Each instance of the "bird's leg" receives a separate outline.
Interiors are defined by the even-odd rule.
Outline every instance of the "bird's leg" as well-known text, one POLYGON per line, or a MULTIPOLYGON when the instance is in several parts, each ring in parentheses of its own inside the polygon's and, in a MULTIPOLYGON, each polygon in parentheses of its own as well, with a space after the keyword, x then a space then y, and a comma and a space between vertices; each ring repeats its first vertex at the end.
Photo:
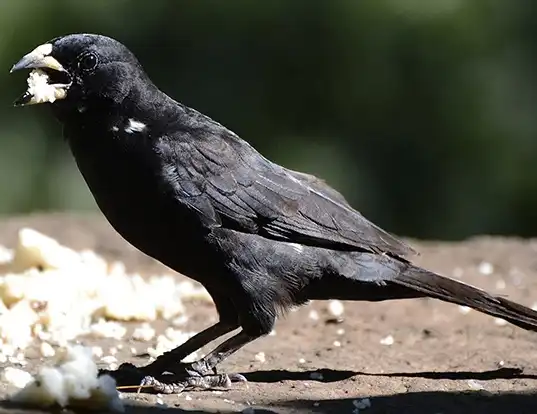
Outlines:
POLYGON ((242 331, 225 341, 203 358, 185 367, 186 377, 173 375, 171 381, 162 382, 151 376, 147 376, 140 382, 140 387, 150 387, 155 391, 161 393, 179 393, 188 388, 202 388, 229 387, 232 382, 245 382, 246 378, 240 374, 214 374, 214 370, 218 364, 245 345, 254 340, 258 337, 242 331))
POLYGON ((201 375, 203 375, 214 370, 218 364, 247 344, 251 342, 258 337, 247 334, 244 330, 224 342, 203 358, 191 364, 191 369, 201 375))
POLYGON ((177 364, 184 358, 217 338, 230 332, 238 327, 238 324, 236 325, 220 321, 195 335, 178 347, 159 356, 156 360, 144 367, 137 367, 129 363, 122 363, 116 371, 101 370, 99 375, 108 374, 115 378, 118 385, 128 385, 139 384, 142 379, 149 376, 160 377, 163 372, 168 371, 173 372, 173 367, 184 364, 177 364))
POLYGON ((218 323, 197 334, 178 347, 161 355, 154 361, 143 368, 144 372, 148 375, 154 374, 158 375, 165 371, 174 372, 174 367, 178 365, 182 360, 193 352, 201 348, 210 342, 238 328, 238 325, 232 325, 222 322, 218 322, 218 323))

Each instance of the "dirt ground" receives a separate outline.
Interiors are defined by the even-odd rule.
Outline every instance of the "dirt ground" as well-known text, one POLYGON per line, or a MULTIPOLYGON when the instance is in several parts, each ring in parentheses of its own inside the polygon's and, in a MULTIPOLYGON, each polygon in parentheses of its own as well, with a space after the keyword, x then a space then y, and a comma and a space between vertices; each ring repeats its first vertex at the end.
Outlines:
MULTIPOLYGON (((493 318, 473 312, 465 313, 457 306, 426 299, 378 303, 345 303, 344 320, 337 324, 332 322, 325 302, 312 303, 278 321, 273 335, 254 342, 227 360, 220 370, 244 373, 250 382, 221 391, 191 391, 178 395, 126 394, 129 413, 154 414, 165 409, 169 413, 187 413, 239 412, 252 406, 256 413, 358 413, 357 406, 367 397, 372 406, 360 409, 359 413, 474 413, 537 413, 537 335, 508 325, 499 325, 493 318), (389 334, 394 340, 392 345, 380 344, 389 334), (265 352, 266 361, 262 362, 254 357, 259 352, 265 352), (311 309, 318 310, 318 321, 309 317, 311 309)), ((462 243, 411 242, 422 253, 414 260, 421 265, 531 306, 537 303, 537 241, 481 237, 462 243)), ((0 222, 0 244, 12 246, 20 226, 29 226, 54 237, 72 248, 94 248, 105 257, 124 261, 129 269, 147 274, 162 270, 161 266, 138 252, 121 239, 100 216, 76 216, 56 214, 5 219, 0 222)), ((214 322, 216 315, 211 305, 187 304, 190 321, 185 330, 199 330, 214 322)), ((0 412, 21 413, 25 411, 3 402, 0 412)), ((143 358, 134 358, 126 353, 118 357, 139 364, 145 363, 143 358)), ((4 398, 11 390, 1 383, 0 398, 4 398)), ((31 361, 30 371, 41 363, 37 358, 31 361)), ((101 342, 101 346, 118 346, 113 341, 101 342)), ((135 341, 126 340, 125 348, 129 348, 135 341)))

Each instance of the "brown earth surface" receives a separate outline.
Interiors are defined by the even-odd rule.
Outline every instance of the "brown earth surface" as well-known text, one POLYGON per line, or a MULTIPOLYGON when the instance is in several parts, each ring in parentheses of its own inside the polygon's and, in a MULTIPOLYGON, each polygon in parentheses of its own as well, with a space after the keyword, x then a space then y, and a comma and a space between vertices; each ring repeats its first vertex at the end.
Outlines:
MULTIPOLYGON (((359 413, 474 413, 537 413, 537 335, 508 325, 499 325, 493 318, 473 312, 465 313, 457 306, 426 299, 377 303, 345 303, 344 321, 336 324, 326 322, 330 319, 325 302, 313 303, 289 314, 277 322, 275 335, 258 340, 231 357, 222 365, 221 370, 244 373, 250 382, 220 391, 189 391, 180 395, 126 394, 127 413, 153 414, 165 410, 169 413, 188 413, 239 412, 251 406, 258 413, 356 413, 354 402, 369 398, 372 405, 359 413), (382 345, 380 340, 390 335, 395 339, 392 345, 382 345), (313 308, 320 314, 317 321, 308 316, 313 308), (254 355, 265 352, 266 362, 260 362, 254 355)), ((421 265, 531 306, 537 303, 537 241, 508 238, 479 237, 462 243, 411 242, 422 253, 414 260, 421 265), (493 266, 493 273, 479 272, 483 261, 493 266)), ((76 249, 93 248, 107 258, 124 261, 128 269, 146 274, 162 272, 162 266, 140 253, 121 239, 99 215, 74 216, 66 213, 2 219, 0 223, 0 243, 11 247, 21 226, 31 227, 54 237, 64 244, 76 249)), ((184 330, 200 330, 215 321, 215 311, 210 304, 186 304, 190 319, 184 330)), ((33 412, 1 403, 0 412, 19 413, 33 412)), ((118 357, 141 365, 145 360, 126 352, 118 357)), ((117 346, 117 342, 112 340, 90 342, 83 340, 86 345, 117 346)), ((0 383, 0 398, 4 398, 14 390, 0 383)), ((43 361, 30 359, 29 370, 34 372, 43 361)), ((142 344, 127 338, 123 349, 142 344)))

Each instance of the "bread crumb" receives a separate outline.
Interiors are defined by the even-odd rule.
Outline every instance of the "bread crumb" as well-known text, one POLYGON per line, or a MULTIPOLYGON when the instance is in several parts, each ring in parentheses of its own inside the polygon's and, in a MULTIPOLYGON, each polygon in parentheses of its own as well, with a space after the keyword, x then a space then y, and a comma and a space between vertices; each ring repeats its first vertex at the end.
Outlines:
POLYGON ((467 381, 467 383, 470 389, 475 390, 483 390, 484 388, 484 387, 481 383, 476 380, 471 379, 467 381))
POLYGON ((53 347, 48 343, 46 342, 42 342, 40 346, 40 352, 43 357, 47 358, 52 357, 55 355, 55 351, 53 347))
POLYGON ((132 338, 139 341, 148 342, 154 338, 155 334, 155 329, 154 329, 147 323, 145 323, 138 327, 133 331, 132 338))
POLYGON ((10 398, 13 401, 23 404, 36 407, 50 407, 56 404, 62 407, 82 407, 90 409, 97 409, 124 412, 124 407, 116 388, 116 381, 108 375, 98 376, 98 369, 91 357, 91 349, 76 345, 58 350, 54 365, 42 367, 32 380, 23 388, 10 398))
POLYGON ((494 268, 492 264, 488 262, 481 262, 478 267, 479 274, 480 273, 484 275, 490 275, 494 272, 494 268))
POLYGON ((2 371, 1 377, 2 381, 7 383, 18 388, 24 388, 28 383, 32 381, 32 376, 27 372, 23 370, 17 368, 9 367, 5 367, 2 371))
POLYGON ((380 340, 380 344, 388 346, 390 346, 394 344, 394 338, 392 335, 388 335, 380 340))
MULTIPOLYGON (((189 318, 185 315, 184 300, 212 301, 203 286, 190 281, 179 281, 173 275, 154 275, 144 279, 139 274, 128 274, 124 264, 117 262, 108 263, 96 253, 88 250, 78 252, 62 245, 56 240, 30 228, 20 228, 15 248, 10 250, 0 245, 0 340, 2 344, 0 351, 0 361, 6 360, 20 350, 25 350, 36 338, 53 346, 63 347, 80 336, 89 334, 101 338, 122 339, 126 333, 126 328, 119 322, 124 321, 150 322, 158 318, 173 320, 177 325, 186 323, 189 318)), ((138 330, 135 336, 146 341, 150 339, 151 329, 142 332, 138 330)), ((47 355, 52 353, 49 346, 45 345, 47 355)))
POLYGON ((339 300, 329 300, 328 305, 328 309, 331 315, 335 316, 336 317, 340 317, 344 312, 344 307, 343 303, 339 300))

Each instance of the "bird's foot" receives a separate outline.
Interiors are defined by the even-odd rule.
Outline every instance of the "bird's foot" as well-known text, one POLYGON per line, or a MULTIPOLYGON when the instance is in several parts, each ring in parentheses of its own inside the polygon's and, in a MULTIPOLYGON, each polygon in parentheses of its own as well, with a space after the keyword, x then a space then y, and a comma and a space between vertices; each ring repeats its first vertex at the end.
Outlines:
POLYGON ((165 394, 179 394, 185 390, 190 389, 197 389, 229 388, 233 382, 247 382, 246 378, 240 374, 228 374, 224 373, 222 374, 199 376, 182 376, 178 377, 172 374, 170 379, 157 379, 152 376, 147 376, 143 378, 140 384, 140 389, 144 388, 148 388, 155 392, 165 394))
POLYGON ((184 363, 174 366, 174 372, 167 372, 157 374, 151 370, 151 366, 143 367, 137 367, 132 364, 128 363, 121 364, 116 371, 101 370, 98 375, 107 374, 116 379, 117 389, 121 391, 135 390, 139 392, 142 390, 152 392, 167 394, 178 394, 187 389, 193 389, 198 388, 203 389, 223 387, 228 388, 235 382, 247 382, 246 378, 240 374, 218 374, 215 369, 208 369, 202 361, 199 361, 189 364, 184 363))

